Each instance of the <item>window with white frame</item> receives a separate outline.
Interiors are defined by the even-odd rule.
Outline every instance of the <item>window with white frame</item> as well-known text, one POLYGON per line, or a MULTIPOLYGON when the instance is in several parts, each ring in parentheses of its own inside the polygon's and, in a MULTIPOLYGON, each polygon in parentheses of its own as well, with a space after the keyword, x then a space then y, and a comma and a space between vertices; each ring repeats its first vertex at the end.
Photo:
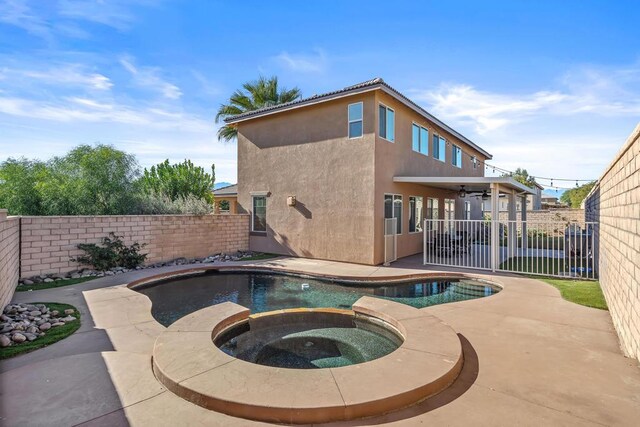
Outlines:
POLYGON ((433 157, 443 162, 445 161, 446 152, 446 140, 438 135, 434 134, 433 137, 433 157))
POLYGON ((394 110, 380 103, 379 108, 379 136, 387 140, 392 142, 394 141, 395 119, 395 115, 394 110))
POLYGON ((363 133, 363 105, 362 101, 357 103, 353 103, 348 106, 348 138, 357 138, 362 137, 363 133))
POLYGON ((252 213, 251 230, 254 232, 266 232, 266 196, 252 196, 252 204, 253 208, 252 213))
POLYGON ((384 214, 385 219, 396 218, 396 224, 397 228, 396 230, 396 234, 402 234, 402 195, 385 194, 384 199, 384 214))
POLYGON ((451 231, 454 225, 453 221, 455 218, 455 199, 444 199, 444 210, 445 228, 451 231))
POLYGON ((470 220, 471 218, 471 202, 469 201, 465 201, 464 204, 464 219, 466 220, 470 220))
POLYGON ((460 168, 462 167, 462 151, 460 147, 455 145, 452 145, 452 164, 457 167, 460 168))
POLYGON ((409 232, 412 233, 423 232, 423 198, 419 196, 409 196, 409 232))
POLYGON ((427 129, 414 123, 412 126, 412 150, 428 156, 429 137, 429 133, 427 129))
MULTIPOLYGON (((439 200, 436 198, 427 198, 427 207, 426 218, 430 220, 439 220, 439 200)), ((429 221, 428 226, 429 229, 433 229, 437 228, 436 224, 429 221)))

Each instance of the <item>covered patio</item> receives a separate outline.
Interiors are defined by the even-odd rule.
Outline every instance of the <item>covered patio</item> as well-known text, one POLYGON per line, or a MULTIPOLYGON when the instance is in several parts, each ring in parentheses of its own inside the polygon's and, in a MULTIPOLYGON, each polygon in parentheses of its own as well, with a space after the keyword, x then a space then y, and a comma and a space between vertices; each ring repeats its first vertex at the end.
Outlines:
POLYGON ((436 219, 432 218, 425 218, 423 259, 425 264, 448 265, 483 269, 498 270, 501 263, 507 258, 518 254, 518 234, 527 235, 526 223, 527 195, 535 194, 535 190, 509 177, 441 177, 395 176, 393 182, 416 184, 457 193, 460 199, 477 203, 478 200, 490 202, 490 221, 485 220, 481 214, 473 218, 464 218, 458 213, 455 218, 436 219), (506 195, 508 202, 508 217, 506 235, 508 240, 506 246, 501 246, 501 225, 499 221, 499 201, 501 195, 506 195), (521 200, 521 208, 520 222, 517 217, 517 198, 521 200))

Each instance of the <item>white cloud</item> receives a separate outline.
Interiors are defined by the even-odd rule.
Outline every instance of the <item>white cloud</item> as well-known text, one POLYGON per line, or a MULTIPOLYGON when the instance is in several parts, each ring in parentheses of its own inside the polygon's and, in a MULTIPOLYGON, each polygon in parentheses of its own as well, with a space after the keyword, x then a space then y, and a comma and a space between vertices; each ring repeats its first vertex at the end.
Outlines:
POLYGON ((15 26, 23 29, 31 34, 43 37, 50 37, 50 27, 44 18, 36 14, 27 3, 27 0, 0 0, 0 22, 6 24, 15 26))
POLYGON ((599 69, 592 67, 581 67, 565 74, 560 80, 561 88, 553 90, 543 90, 526 94, 514 94, 483 91, 466 84, 443 84, 434 89, 411 91, 415 100, 426 102, 433 113, 442 118, 472 126, 477 133, 484 134, 512 125, 543 116, 566 116, 587 113, 605 116, 640 115, 640 63, 633 66, 617 69, 599 69))
POLYGON ((475 130, 481 133, 494 130, 565 100, 567 95, 556 92, 538 92, 524 96, 517 96, 480 91, 468 85, 442 85, 436 89, 416 94, 415 99, 425 101, 431 105, 433 113, 444 118, 453 119, 474 124, 475 130))
POLYGON ((147 88, 160 92, 165 98, 172 99, 177 99, 181 97, 182 93, 179 87, 162 79, 160 76, 160 69, 153 67, 139 67, 134 64, 134 59, 129 56, 123 56, 120 60, 120 64, 132 75, 134 83, 140 87, 147 88))
POLYGON ((18 77, 22 76, 31 79, 35 79, 50 85, 61 85, 81 86, 87 89, 105 91, 110 89, 113 85, 110 79, 102 74, 90 72, 86 71, 82 65, 76 64, 69 64, 64 66, 54 67, 44 70, 7 69, 7 72, 14 74, 18 77))
POLYGON ((291 54, 285 51, 274 57, 275 61, 285 68, 297 72, 322 72, 328 67, 328 60, 324 51, 318 49, 312 54, 291 54))
POLYGON ((15 97, 0 97, 0 113, 18 117, 28 118, 67 123, 90 122, 99 122, 138 125, 160 129, 176 129, 188 132, 213 132, 213 124, 196 116, 178 112, 159 109, 117 104, 107 104, 95 100, 76 97, 56 102, 52 101, 48 102, 15 97))
POLYGON ((129 30, 134 24, 136 20, 135 9, 142 7, 152 7, 163 0, 0 0, 0 23, 14 26, 23 29, 31 34, 42 38, 51 43, 59 36, 85 39, 91 36, 90 32, 81 27, 82 24, 91 23, 110 27, 122 32, 129 30))
POLYGON ((129 28, 134 21, 134 16, 130 10, 129 6, 126 2, 114 0, 100 0, 96 1, 88 0, 60 0, 58 4, 58 12, 61 16, 73 19, 89 21, 111 27, 123 31, 129 28))

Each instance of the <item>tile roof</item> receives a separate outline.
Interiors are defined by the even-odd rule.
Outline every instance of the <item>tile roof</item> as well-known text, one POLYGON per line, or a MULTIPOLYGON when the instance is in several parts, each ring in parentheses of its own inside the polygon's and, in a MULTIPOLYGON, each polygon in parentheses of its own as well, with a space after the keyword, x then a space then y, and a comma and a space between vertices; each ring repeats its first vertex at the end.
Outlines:
POLYGON ((223 196, 227 195, 228 196, 233 195, 237 195, 237 184, 233 184, 231 185, 219 188, 213 191, 214 196, 223 196))
POLYGON ((482 153, 492 159, 492 155, 452 128, 428 112, 423 108, 395 89, 388 84, 381 78, 378 77, 373 79, 369 80, 334 91, 315 95, 285 103, 264 107, 259 109, 228 117, 224 119, 225 123, 230 124, 265 115, 277 112, 281 110, 288 110, 301 107, 307 104, 311 104, 328 100, 338 96, 367 89, 369 90, 382 89, 402 102, 406 104, 417 112, 482 153))

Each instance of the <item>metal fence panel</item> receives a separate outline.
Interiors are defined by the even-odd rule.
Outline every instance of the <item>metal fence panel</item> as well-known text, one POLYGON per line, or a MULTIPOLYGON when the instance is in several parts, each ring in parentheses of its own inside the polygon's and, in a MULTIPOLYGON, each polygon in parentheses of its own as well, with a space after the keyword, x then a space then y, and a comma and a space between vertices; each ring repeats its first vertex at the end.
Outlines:
POLYGON ((492 243, 491 234, 492 220, 441 220, 425 220, 424 237, 424 264, 460 267, 488 270, 497 270, 538 275, 597 279, 596 249, 595 240, 598 224, 594 222, 588 222, 581 224, 558 221, 497 221, 498 231, 498 240, 492 243))

